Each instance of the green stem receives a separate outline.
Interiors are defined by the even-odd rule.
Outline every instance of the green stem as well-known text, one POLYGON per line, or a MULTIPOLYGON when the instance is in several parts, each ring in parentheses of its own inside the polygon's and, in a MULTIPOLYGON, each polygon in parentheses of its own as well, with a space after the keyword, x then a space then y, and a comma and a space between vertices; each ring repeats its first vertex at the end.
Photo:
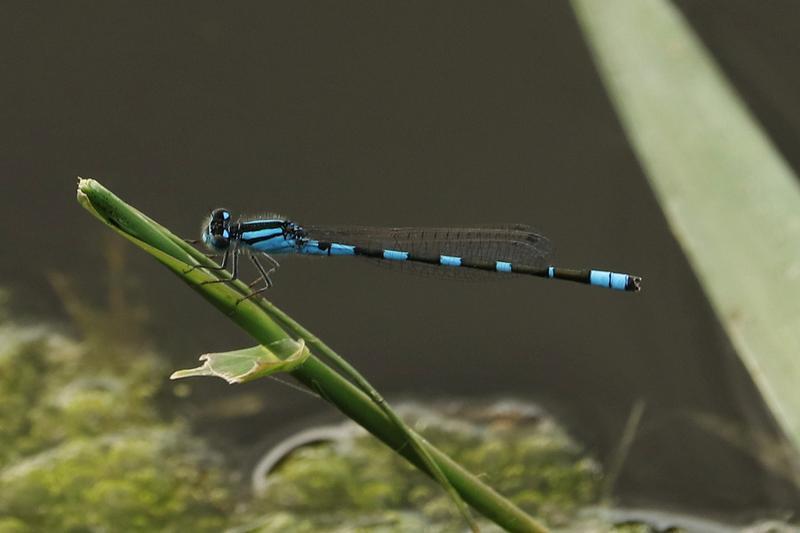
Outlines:
POLYGON ((311 354, 304 364, 291 372, 296 379, 315 392, 424 472, 437 480, 437 468, 445 480, 445 488, 449 485, 468 503, 487 518, 509 531, 522 532, 544 532, 546 528, 403 424, 375 390, 351 366, 320 340, 272 304, 264 300, 240 300, 249 290, 242 282, 229 283, 201 284, 218 278, 203 269, 188 270, 192 265, 216 266, 213 262, 184 241, 118 198, 96 181, 81 179, 78 188, 78 201, 94 215, 123 236, 153 255, 264 346, 290 338, 284 328, 303 338, 310 348, 325 356, 354 379, 359 386, 355 385, 311 354))

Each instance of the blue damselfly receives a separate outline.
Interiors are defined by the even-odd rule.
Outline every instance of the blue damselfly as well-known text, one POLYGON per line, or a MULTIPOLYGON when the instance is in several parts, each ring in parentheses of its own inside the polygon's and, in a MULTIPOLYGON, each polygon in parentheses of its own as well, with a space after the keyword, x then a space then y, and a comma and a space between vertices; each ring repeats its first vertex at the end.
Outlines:
POLYGON ((549 265, 552 246, 547 238, 524 225, 481 226, 460 228, 421 228, 407 227, 391 228, 352 226, 302 226, 290 220, 276 216, 233 222, 231 212, 225 208, 214 209, 203 228, 202 239, 208 248, 224 257, 219 269, 226 269, 231 262, 231 278, 218 282, 228 282, 238 278, 238 259, 241 254, 248 256, 260 274, 260 279, 265 285, 250 295, 255 295, 272 286, 270 275, 280 266, 272 255, 292 254, 322 256, 348 256, 368 258, 388 264, 398 264, 407 270, 451 277, 482 277, 524 275, 571 281, 621 291, 640 291, 641 278, 633 275, 593 269, 569 269, 549 265), (271 263, 267 269, 258 258, 265 257, 271 263))

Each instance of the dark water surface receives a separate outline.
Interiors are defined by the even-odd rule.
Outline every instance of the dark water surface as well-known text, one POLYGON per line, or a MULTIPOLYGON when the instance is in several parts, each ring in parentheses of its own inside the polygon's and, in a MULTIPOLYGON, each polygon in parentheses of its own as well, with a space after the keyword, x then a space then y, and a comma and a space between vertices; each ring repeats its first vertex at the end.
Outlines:
MULTIPOLYGON (((550 407, 601 460, 612 457, 633 404, 640 399, 647 405, 641 427, 616 488, 621 500, 743 515, 800 508, 800 497, 780 475, 762 467, 744 441, 732 442, 698 422, 700 418, 773 435, 775 429, 672 236, 612 109, 567 3, 272 3, 6 2, 0 9, 0 184, 5 241, 0 273, 27 317, 62 317, 61 306, 44 278, 48 269, 68 273, 88 298, 101 299, 107 231, 75 204, 75 176, 94 177, 168 227, 194 237, 207 210, 219 205, 250 213, 276 210, 304 223, 428 225, 510 222, 534 224, 556 243, 558 264, 625 270, 645 276, 642 294, 623 294, 539 279, 473 284, 405 276, 344 259, 285 260, 269 297, 344 355, 389 397, 516 396, 550 407)), ((797 67, 800 2, 761 2, 679 2, 795 169, 800 165, 800 75, 797 67)), ((152 309, 151 332, 179 367, 193 365, 199 353, 245 347, 252 341, 142 253, 129 255, 135 293, 152 309)), ((248 385, 267 401, 262 414, 218 424, 216 433, 241 443, 260 442, 297 420, 331 411, 318 401, 272 383, 248 385)), ((209 380, 192 382, 198 407, 231 394, 229 387, 209 380)))

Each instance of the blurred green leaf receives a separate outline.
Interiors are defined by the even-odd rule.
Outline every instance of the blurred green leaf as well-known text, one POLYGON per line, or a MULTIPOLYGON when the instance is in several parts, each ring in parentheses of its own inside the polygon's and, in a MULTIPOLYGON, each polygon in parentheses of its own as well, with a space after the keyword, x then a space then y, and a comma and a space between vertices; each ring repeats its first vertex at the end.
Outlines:
POLYGON ((742 360, 783 430, 800 451, 800 218, 800 183, 678 10, 666 0, 573 0, 573 5, 587 37, 610 96, 675 235, 692 264, 711 303, 742 360))

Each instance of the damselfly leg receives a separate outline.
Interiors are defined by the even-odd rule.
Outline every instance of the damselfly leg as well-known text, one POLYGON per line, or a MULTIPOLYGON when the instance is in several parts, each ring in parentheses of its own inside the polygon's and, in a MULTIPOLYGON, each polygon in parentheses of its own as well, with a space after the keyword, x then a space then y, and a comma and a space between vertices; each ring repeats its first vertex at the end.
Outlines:
MULTIPOLYGON (((223 255, 222 262, 220 266, 214 266, 216 267, 201 265, 195 265, 182 273, 187 274, 197 269, 201 269, 211 271, 217 271, 226 270, 229 254, 229 250, 226 250, 223 255)), ((218 254, 205 254, 208 258, 213 258, 218 256, 218 254)))
MULTIPOLYGON (((249 284, 248 287, 252 288, 263 281, 264 287, 253 291, 249 294, 237 301, 237 305, 242 301, 256 296, 272 287, 273 285, 270 275, 278 269, 280 265, 275 259, 266 254, 262 254, 272 264, 271 268, 267 269, 258 259, 254 254, 246 254, 258 271, 259 277, 249 284)), ((190 271, 196 268, 217 271, 226 270, 227 264, 230 257, 231 264, 231 277, 227 279, 222 279, 205 281, 200 284, 204 285, 218 283, 233 283, 239 279, 239 257, 238 248, 235 247, 225 251, 221 265, 217 267, 209 267, 201 265, 195 265, 190 271)))
POLYGON ((260 277, 248 286, 251 288, 259 282, 263 280, 266 286, 252 292, 238 301, 237 304, 244 300, 249 299, 271 288, 273 284, 271 279, 270 274, 276 271, 281 265, 273 258, 267 254, 262 254, 274 265, 268 270, 263 266, 255 255, 251 254, 248 256, 252 262, 260 273, 260 277))
POLYGON ((209 270, 216 270, 214 271, 226 270, 228 258, 231 257, 232 264, 231 273, 231 277, 227 279, 222 279, 205 281, 200 284, 203 285, 217 283, 231 283, 238 280, 238 247, 234 247, 231 249, 227 249, 225 252, 222 263, 219 267, 207 267, 200 265, 192 268, 199 268, 209 270))

